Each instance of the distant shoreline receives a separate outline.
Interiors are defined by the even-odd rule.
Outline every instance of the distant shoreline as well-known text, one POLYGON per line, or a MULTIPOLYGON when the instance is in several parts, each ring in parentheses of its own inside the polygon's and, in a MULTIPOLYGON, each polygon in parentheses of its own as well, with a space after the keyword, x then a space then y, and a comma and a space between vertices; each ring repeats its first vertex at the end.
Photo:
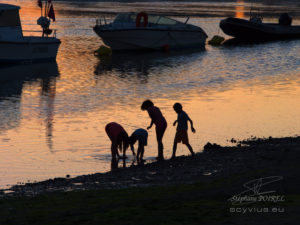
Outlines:
POLYGON ((293 1, 285 4, 273 2, 259 2, 259 5, 255 4, 249 4, 253 1, 246 1, 243 3, 234 4, 237 2, 232 0, 220 1, 219 0, 213 1, 202 0, 194 1, 149 1, 145 0, 139 1, 117 0, 92 0, 87 2, 80 0, 66 1, 68 0, 58 0, 58 2, 65 3, 68 5, 72 6, 72 9, 59 9, 58 11, 62 14, 99 15, 113 15, 118 14, 120 10, 119 7, 125 7, 120 11, 124 12, 124 8, 128 11, 145 11, 149 13, 162 14, 166 16, 180 16, 203 17, 233 17, 236 15, 236 11, 242 11, 246 19, 250 16, 250 11, 258 12, 266 18, 279 18, 279 14, 288 12, 293 18, 300 18, 300 3, 296 7, 293 1), (174 4, 169 7, 158 7, 163 4, 169 2, 174 4), (99 8, 99 4, 94 8, 91 7, 93 3, 104 3, 103 6, 99 8), (112 4, 120 3, 120 5, 115 8, 110 6, 110 2, 112 4), (245 7, 237 9, 237 5, 243 5, 245 7), (157 3, 153 5, 146 3, 157 3), (229 4, 222 4, 223 3, 231 3, 229 4))
MULTIPOLYGON (((126 2, 130 3, 149 2, 149 3, 154 2, 187 2, 209 2, 207 3, 216 2, 237 2, 234 0, 211 0, 213 1, 205 0, 152 0, 154 1, 148 0, 90 0, 86 1, 82 0, 55 0, 58 2, 62 1, 63 2, 80 2, 84 3, 91 2, 126 2)), ((246 0, 245 2, 247 2, 246 0)))
MULTIPOLYGON (((86 1, 82 0, 54 0, 57 2, 61 1, 68 2, 84 2, 82 3, 91 2, 209 2, 207 3, 216 2, 237 2, 237 0, 90 0, 86 1)), ((299 3, 299 1, 297 0, 288 0, 284 1, 280 0, 272 0, 272 2, 270 3, 270 0, 244 0, 244 3, 259 3, 274 4, 282 4, 286 5, 288 3, 299 3)))

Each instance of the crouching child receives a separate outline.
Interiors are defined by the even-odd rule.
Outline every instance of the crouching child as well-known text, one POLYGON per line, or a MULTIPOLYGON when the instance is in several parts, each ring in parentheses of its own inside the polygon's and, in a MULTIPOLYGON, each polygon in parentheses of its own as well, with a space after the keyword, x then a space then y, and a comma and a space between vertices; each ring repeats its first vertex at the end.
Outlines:
POLYGON ((134 152, 134 145, 138 140, 138 148, 136 156, 138 162, 143 162, 144 150, 145 146, 147 146, 148 134, 148 132, 144 129, 140 128, 140 129, 135 130, 132 134, 129 139, 130 146, 132 151, 134 152))
POLYGON ((110 122, 112 123, 107 124, 105 128, 107 134, 111 141, 111 149, 112 159, 116 160, 116 157, 125 159, 126 157, 126 150, 129 146, 129 138, 127 133, 123 127, 119 124, 114 122, 110 122), (118 150, 119 147, 120 152, 123 152, 123 156, 121 157, 120 156, 118 150))

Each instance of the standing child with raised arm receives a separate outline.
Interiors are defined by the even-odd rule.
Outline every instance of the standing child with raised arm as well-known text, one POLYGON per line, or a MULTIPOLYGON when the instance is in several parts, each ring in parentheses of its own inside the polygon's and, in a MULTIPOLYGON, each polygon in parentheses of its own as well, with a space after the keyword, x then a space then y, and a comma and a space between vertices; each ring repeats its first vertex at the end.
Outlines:
POLYGON ((176 134, 174 139, 173 150, 172 158, 173 160, 176 156, 177 144, 181 142, 187 146, 193 157, 195 154, 193 150, 192 147, 189 143, 188 134, 187 132, 188 128, 188 121, 190 121, 191 125, 191 129, 194 134, 196 132, 193 126, 193 122, 186 113, 182 109, 182 105, 179 103, 175 103, 173 107, 178 116, 176 121, 174 121, 173 126, 175 126, 177 122, 177 129, 176 134))
POLYGON ((150 118, 151 118, 151 122, 147 129, 150 129, 155 123, 156 130, 156 134, 158 145, 158 155, 157 159, 160 160, 164 160, 163 151, 163 144, 162 142, 163 136, 167 127, 167 123, 159 108, 155 106, 151 100, 147 100, 142 103, 141 108, 143 110, 147 110, 148 113, 150 118))

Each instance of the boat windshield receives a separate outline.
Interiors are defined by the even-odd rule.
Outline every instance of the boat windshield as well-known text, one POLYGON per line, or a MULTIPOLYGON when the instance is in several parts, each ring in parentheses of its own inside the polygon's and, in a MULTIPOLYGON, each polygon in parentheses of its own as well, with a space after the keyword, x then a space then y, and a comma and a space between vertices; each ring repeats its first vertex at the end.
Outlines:
POLYGON ((175 25, 179 23, 178 21, 165 17, 160 16, 156 23, 162 25, 175 25))
POLYGON ((0 13, 0 27, 5 27, 20 26, 21 22, 20 24, 19 11, 17 10, 1 10, 0 13))
MULTIPOLYGON (((148 22, 149 24, 166 25, 172 25, 181 24, 181 23, 173 19, 167 17, 156 15, 150 15, 152 14, 148 15, 148 22)), ((116 23, 135 23, 136 21, 137 14, 135 13, 122 13, 117 16, 114 21, 116 23)))
POLYGON ((131 13, 120 13, 122 14, 118 14, 114 21, 114 22, 119 23, 124 23, 135 22, 136 16, 135 14, 131 13))

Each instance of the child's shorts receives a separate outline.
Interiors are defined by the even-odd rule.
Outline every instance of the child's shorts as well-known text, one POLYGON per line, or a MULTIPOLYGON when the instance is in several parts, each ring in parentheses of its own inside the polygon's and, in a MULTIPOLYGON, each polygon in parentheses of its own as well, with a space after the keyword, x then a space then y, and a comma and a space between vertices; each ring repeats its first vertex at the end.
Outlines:
POLYGON ((189 144, 188 134, 186 130, 177 130, 175 137, 175 138, 174 142, 178 143, 182 142, 184 144, 189 144))

